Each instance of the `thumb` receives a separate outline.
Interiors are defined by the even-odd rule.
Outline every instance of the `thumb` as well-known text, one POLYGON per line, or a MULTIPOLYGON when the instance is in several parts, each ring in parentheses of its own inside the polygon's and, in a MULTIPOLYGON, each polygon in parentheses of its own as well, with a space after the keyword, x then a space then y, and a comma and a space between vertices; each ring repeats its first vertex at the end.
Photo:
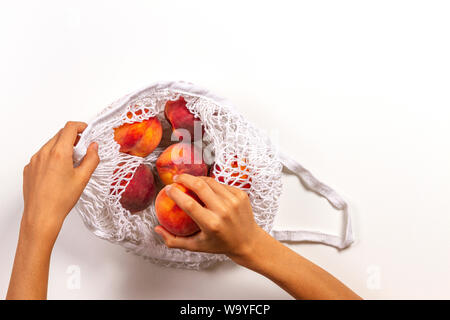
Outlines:
POLYGON ((95 141, 89 145, 89 146, 83 159, 79 166, 76 169, 83 180, 86 184, 88 182, 92 174, 98 165, 100 161, 98 154, 98 145, 95 141))
POLYGON ((176 246, 179 243, 175 243, 177 242, 176 236, 175 236, 169 232, 164 228, 161 226, 156 226, 154 229, 154 231, 162 237, 166 245, 171 248, 176 246))
POLYGON ((197 240, 197 234, 192 236, 186 237, 182 237, 176 236, 172 234, 163 227, 159 225, 154 228, 154 231, 162 237, 167 247, 172 248, 176 248, 185 249, 193 251, 199 251, 197 240))

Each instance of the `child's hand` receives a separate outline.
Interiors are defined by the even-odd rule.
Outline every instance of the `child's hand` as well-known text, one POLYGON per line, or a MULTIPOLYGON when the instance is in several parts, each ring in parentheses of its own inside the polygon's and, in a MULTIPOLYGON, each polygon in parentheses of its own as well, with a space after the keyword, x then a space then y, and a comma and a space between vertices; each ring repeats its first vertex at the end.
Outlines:
POLYGON ((206 207, 203 207, 193 199, 176 188, 168 188, 167 193, 199 226, 201 231, 194 235, 187 237, 181 237, 171 234, 161 226, 156 226, 155 231, 163 237, 167 246, 173 248, 181 248, 189 250, 225 254, 237 262, 251 252, 254 245, 265 233, 255 222, 249 198, 245 192, 233 187, 221 184, 212 178, 206 177, 196 177, 186 174, 177 175, 174 180, 196 193, 206 207))
POLYGON ((73 147, 79 134, 88 126, 82 122, 69 122, 32 157, 29 164, 25 166, 23 173, 24 212, 22 220, 22 227, 26 229, 28 235, 38 236, 54 242, 66 216, 77 202, 91 175, 99 163, 99 159, 97 151, 99 145, 92 143, 89 147, 85 157, 79 167, 74 168, 73 161, 73 147))

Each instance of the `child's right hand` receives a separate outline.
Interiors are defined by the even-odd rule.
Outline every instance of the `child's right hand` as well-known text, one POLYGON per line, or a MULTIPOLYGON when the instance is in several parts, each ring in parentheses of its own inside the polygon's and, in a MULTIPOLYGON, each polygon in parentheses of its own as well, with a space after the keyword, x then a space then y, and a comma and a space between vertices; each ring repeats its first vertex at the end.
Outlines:
POLYGON ((224 185, 209 177, 197 177, 186 174, 177 175, 174 180, 196 193, 206 207, 203 207, 193 199, 176 188, 166 188, 167 195, 197 223, 201 231, 189 237, 181 237, 173 235, 161 226, 156 226, 155 231, 163 237, 167 246, 173 248, 179 248, 196 251, 225 254, 236 262, 241 264, 249 256, 257 242, 263 237, 268 236, 255 222, 250 201, 246 192, 231 186, 224 185))

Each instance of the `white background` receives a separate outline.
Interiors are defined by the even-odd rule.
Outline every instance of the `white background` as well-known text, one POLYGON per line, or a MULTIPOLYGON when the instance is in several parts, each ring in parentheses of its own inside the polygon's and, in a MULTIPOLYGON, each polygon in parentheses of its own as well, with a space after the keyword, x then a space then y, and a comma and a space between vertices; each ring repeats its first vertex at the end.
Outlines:
MULTIPOLYGON (((325 268, 365 298, 449 298, 450 276, 450 181, 450 94, 450 11, 446 1, 228 1, 11 1, 0 5, 0 102, 2 118, 0 128, 1 172, 0 255, 0 291, 5 296, 14 254, 22 208, 22 169, 34 152, 68 120, 88 121, 111 102, 134 90, 158 80, 186 80, 205 87, 231 100, 245 116, 262 128, 276 132, 281 146, 320 179, 332 186, 349 201, 357 238, 355 246, 341 252, 321 245, 305 244, 289 245, 295 250, 325 268)), ((77 215, 71 214, 66 221, 53 252, 48 298, 77 299, 261 298, 282 299, 290 297, 267 279, 230 263, 225 263, 206 271, 175 270, 156 266, 126 252, 121 248, 96 238, 86 229, 77 215), (72 265, 80 266, 82 287, 75 291, 67 287, 68 269, 72 265)), ((337 233, 342 218, 326 201, 303 189, 296 177, 286 176, 281 206, 275 225, 282 227, 315 229, 337 233)))

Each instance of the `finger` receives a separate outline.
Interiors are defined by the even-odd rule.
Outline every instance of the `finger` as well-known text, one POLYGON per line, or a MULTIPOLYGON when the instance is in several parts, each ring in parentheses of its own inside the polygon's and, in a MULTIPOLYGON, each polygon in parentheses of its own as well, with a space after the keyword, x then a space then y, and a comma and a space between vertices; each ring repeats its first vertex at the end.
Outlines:
POLYGON ((242 198, 248 196, 247 192, 237 187, 231 186, 226 184, 220 183, 213 179, 217 183, 222 186, 228 191, 236 197, 238 198, 242 198))
POLYGON ((154 230, 162 237, 167 247, 172 248, 176 248, 189 250, 194 251, 200 251, 199 240, 198 242, 199 235, 198 233, 194 235, 186 237, 180 237, 172 234, 163 227, 161 226, 156 226, 154 230))
POLYGON ((223 184, 219 183, 218 181, 213 178, 209 177, 199 177, 204 181, 205 181, 216 194, 223 199, 228 200, 232 199, 235 197, 235 193, 230 188, 230 186, 223 184))
POLYGON ((54 136, 43 145, 39 151, 39 152, 44 151, 50 151, 52 149, 60 135, 62 131, 62 129, 60 129, 54 136))
POLYGON ((183 185, 187 188, 194 192, 206 206, 208 208, 212 210, 219 210, 223 208, 224 203, 220 198, 210 187, 204 180, 194 176, 187 174, 182 174, 174 177, 174 181, 183 185))
POLYGON ((234 196, 239 197, 243 194, 247 194, 246 192, 241 189, 240 188, 228 185, 222 184, 228 191, 234 195, 234 196))
POLYGON ((212 178, 208 177, 201 177, 211 185, 215 192, 222 192, 223 196, 221 197, 232 207, 238 207, 242 204, 248 203, 249 201, 248 194, 244 191, 236 187, 230 186, 229 185, 220 183, 216 180, 212 178))
POLYGON ((78 134, 83 132, 87 126, 87 124, 83 122, 75 122, 69 121, 62 130, 61 134, 56 142, 55 147, 59 147, 63 149, 72 150, 75 143, 77 139, 78 134))
POLYGON ((165 187, 166 194, 184 211, 196 222, 200 229, 204 229, 207 224, 211 218, 211 212, 198 203, 195 199, 188 195, 172 185, 169 185, 165 187))
POLYGON ((89 146, 85 155, 82 161, 78 167, 76 169, 77 174, 81 177, 84 183, 87 184, 93 172, 94 172, 100 161, 98 154, 98 145, 96 142, 92 142, 89 146))

